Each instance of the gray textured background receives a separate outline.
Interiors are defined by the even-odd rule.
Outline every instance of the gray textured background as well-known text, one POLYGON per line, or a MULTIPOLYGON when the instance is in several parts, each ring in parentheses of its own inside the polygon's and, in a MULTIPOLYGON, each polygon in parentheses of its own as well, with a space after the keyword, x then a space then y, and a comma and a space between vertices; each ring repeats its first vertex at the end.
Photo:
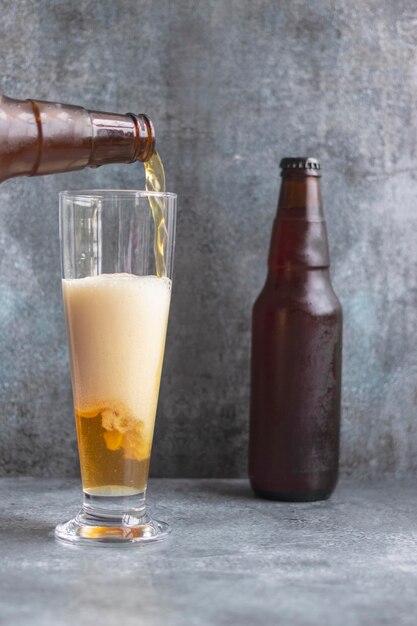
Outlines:
MULTIPOLYGON (((153 460, 153 475, 200 476, 245 476, 247 440, 250 326, 250 309, 265 277, 266 254, 279 185, 278 164, 281 156, 302 153, 319 156, 324 168, 323 189, 331 244, 333 280, 345 310, 342 471, 360 476, 417 469, 417 118, 417 8, 413 0, 291 0, 212 0, 206 3, 187 0, 100 0, 3 2, 0 26, 0 90, 7 95, 66 101, 100 109, 145 112, 154 120, 167 173, 168 189, 179 194, 178 240, 173 301, 153 460)), ((1 401, 0 474, 73 475, 78 471, 66 342, 60 289, 57 194, 61 189, 79 187, 143 187, 143 175, 138 166, 118 166, 40 179, 15 179, 0 186, 0 381, 1 401)))

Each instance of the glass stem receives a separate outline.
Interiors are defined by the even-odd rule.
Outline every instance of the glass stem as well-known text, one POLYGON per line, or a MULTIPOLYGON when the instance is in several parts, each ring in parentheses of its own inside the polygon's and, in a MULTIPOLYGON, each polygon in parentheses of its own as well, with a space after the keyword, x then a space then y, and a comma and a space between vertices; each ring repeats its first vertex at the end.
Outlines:
POLYGON ((82 512, 92 524, 103 523, 101 524, 118 523, 122 522, 129 525, 129 518, 132 518, 132 523, 137 524, 139 519, 145 519, 146 515, 146 491, 141 493, 129 496, 95 496, 84 492, 84 499, 82 512))

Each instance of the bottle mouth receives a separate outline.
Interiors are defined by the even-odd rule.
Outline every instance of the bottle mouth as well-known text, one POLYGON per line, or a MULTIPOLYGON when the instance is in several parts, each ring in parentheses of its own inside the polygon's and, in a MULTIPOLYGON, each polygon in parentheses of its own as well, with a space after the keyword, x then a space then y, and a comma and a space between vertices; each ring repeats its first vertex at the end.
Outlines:
POLYGON ((135 153, 132 162, 137 161, 145 162, 149 160, 155 152, 155 147, 156 141, 155 130, 152 122, 148 116, 144 114, 139 114, 127 113, 133 120, 135 124, 137 132, 136 135, 136 140, 135 153))

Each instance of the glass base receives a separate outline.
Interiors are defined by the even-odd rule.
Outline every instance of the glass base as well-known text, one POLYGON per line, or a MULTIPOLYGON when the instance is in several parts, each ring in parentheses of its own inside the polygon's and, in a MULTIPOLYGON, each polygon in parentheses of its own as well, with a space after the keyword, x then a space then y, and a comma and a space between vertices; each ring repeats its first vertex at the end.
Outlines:
POLYGON ((144 493, 134 497, 134 508, 129 506, 131 498, 127 497, 103 497, 86 494, 83 508, 77 516, 69 521, 57 525, 55 529, 55 537, 58 541, 74 545, 109 546, 131 546, 157 542, 167 538, 171 529, 167 523, 150 518, 145 509, 145 503, 144 493))

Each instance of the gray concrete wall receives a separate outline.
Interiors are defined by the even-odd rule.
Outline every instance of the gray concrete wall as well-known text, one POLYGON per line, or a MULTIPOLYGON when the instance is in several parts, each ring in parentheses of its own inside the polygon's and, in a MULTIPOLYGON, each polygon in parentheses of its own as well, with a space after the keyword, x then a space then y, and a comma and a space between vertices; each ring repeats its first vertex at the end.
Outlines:
MULTIPOLYGON (((179 194, 178 240, 174 291, 153 461, 153 474, 171 476, 245 476, 246 467, 250 329, 250 310, 265 277, 266 254, 279 185, 278 164, 281 156, 302 153, 319 156, 324 169, 323 188, 331 245, 333 281, 345 310, 342 471, 360 476, 417 469, 417 72, 417 8, 413 0, 291 0, 213 0, 209 2, 157 0, 5 1, 0 26, 0 90, 9 96, 54 99, 110 110, 147 112, 155 122, 170 190, 179 194)), ((78 471, 67 352, 60 289, 57 192, 67 187, 144 187, 143 175, 138 166, 114 166, 97 172, 89 171, 40 179, 16 179, 0 186, 0 474, 73 475, 78 471)))

